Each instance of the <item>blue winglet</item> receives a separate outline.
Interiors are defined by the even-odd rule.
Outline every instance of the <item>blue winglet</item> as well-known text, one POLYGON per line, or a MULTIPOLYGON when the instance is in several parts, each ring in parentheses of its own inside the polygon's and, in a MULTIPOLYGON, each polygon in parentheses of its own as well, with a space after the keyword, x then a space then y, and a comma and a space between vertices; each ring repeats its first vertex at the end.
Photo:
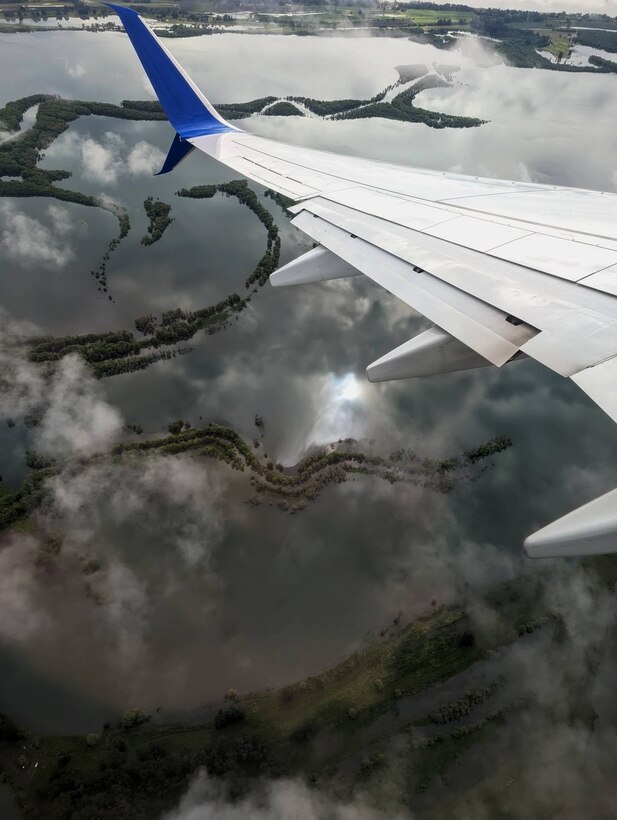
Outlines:
POLYGON ((176 130, 179 136, 185 139, 237 130, 225 122, 201 93, 156 36, 144 22, 138 13, 127 7, 106 2, 108 7, 118 14, 147 75, 168 118, 176 130))
POLYGON ((192 144, 181 137, 177 132, 171 145, 164 163, 160 171, 156 175, 163 175, 173 170, 194 148, 192 144))

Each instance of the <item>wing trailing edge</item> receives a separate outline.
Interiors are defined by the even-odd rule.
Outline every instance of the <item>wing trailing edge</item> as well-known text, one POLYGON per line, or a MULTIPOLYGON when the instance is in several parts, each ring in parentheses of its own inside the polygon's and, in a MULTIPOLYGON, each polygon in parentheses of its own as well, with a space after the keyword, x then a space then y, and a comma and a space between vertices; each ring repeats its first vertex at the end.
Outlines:
POLYGON ((171 145, 164 163, 160 171, 155 176, 163 175, 171 171, 194 150, 194 146, 189 142, 184 140, 177 132, 171 145))

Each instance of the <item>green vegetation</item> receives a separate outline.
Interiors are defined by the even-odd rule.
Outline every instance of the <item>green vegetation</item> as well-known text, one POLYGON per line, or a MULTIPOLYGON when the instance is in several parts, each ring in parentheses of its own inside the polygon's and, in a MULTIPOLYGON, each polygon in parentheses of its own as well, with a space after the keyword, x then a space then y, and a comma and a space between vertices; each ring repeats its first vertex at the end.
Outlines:
POLYGON ((223 116, 229 119, 243 119, 252 115, 260 113, 265 107, 275 102, 277 98, 273 96, 266 97, 243 103, 217 104, 215 107, 223 116))
POLYGON ((550 41, 544 50, 554 55, 558 61, 569 58, 572 47, 572 40, 570 36, 561 32, 552 32, 550 36, 550 41))
POLYGON ((588 46, 610 52, 617 52, 617 31, 587 30, 579 29, 576 33, 576 40, 579 44, 588 46))
POLYGON ((0 121, 15 131, 21 123, 25 111, 33 105, 39 104, 34 126, 13 139, 0 144, 0 177, 11 177, 7 179, 0 179, 0 196, 29 197, 49 197, 90 207, 99 207, 112 213, 118 219, 119 231, 118 236, 110 241, 99 268, 90 273, 97 281, 97 287, 100 293, 108 293, 106 268, 109 257, 130 230, 130 220, 125 209, 111 202, 70 190, 56 187, 55 183, 71 176, 68 171, 43 169, 38 165, 44 150, 62 133, 67 129, 70 122, 83 115, 102 115, 133 119, 161 119, 160 115, 107 104, 64 100, 46 95, 35 95, 10 102, 0 112, 0 121))
MULTIPOLYGON (((468 454, 437 461, 421 458, 411 450, 397 451, 386 457, 362 451, 357 442, 349 439, 314 453, 290 469, 275 465, 265 456, 258 456, 247 440, 231 428, 213 424, 203 427, 192 427, 189 422, 180 419, 168 424, 169 436, 117 444, 109 456, 95 456, 80 461, 76 469, 101 460, 131 458, 153 454, 165 456, 189 453, 198 457, 212 458, 226 463, 233 469, 249 473, 249 481, 257 493, 250 503, 256 507, 264 495, 277 497, 279 509, 293 514, 302 510, 308 501, 317 498, 328 485, 341 483, 358 474, 372 475, 392 483, 402 482, 421 486, 438 492, 449 493, 458 482, 472 480, 485 468, 477 465, 511 446, 511 441, 504 437, 488 442, 471 452, 483 454, 473 458, 468 454)), ((8 528, 31 514, 44 500, 46 480, 67 466, 28 452, 27 463, 33 470, 16 493, 7 492, 0 495, 0 530, 8 528)), ((263 429, 263 419, 257 415, 258 426, 263 429)))
POLYGON ((289 101, 280 101, 263 110, 263 114, 269 116, 304 116, 304 113, 289 101))
MULTIPOLYGON (((605 29, 617 29, 617 19, 603 15, 550 13, 511 9, 474 9, 468 6, 456 4, 437 5, 427 2, 411 2, 397 5, 397 10, 405 15, 407 25, 413 25, 408 30, 411 39, 445 49, 451 48, 457 39, 445 35, 449 30, 466 31, 487 38, 486 45, 499 53, 513 66, 582 72, 608 72, 617 70, 612 65, 593 61, 591 66, 575 66, 565 63, 574 44, 578 43, 608 50, 617 50, 614 31, 596 31, 578 27, 605 29), (557 58, 556 63, 539 54, 538 50, 547 51, 557 58)), ((398 20, 388 21, 400 27, 402 23, 399 15, 398 20)))
POLYGON ((47 479, 57 474, 58 470, 55 466, 40 469, 36 469, 28 475, 19 489, 13 493, 8 492, 0 495, 0 531, 12 526, 17 522, 29 516, 40 504, 44 497, 44 485, 47 479))
POLYGON ((13 101, 8 102, 0 112, 0 126, 5 130, 12 132, 18 131, 22 122, 24 113, 30 108, 43 102, 51 97, 45 94, 35 94, 13 101))
POLYGON ((168 216, 171 210, 171 205, 163 202, 150 196, 144 202, 144 208, 149 220, 149 225, 146 233, 141 240, 142 244, 148 246, 158 241, 162 236, 167 227, 172 223, 173 219, 168 216))
POLYGON ((86 334, 78 336, 50 337, 35 337, 29 340, 29 359, 34 362, 52 362, 72 353, 77 353, 91 364, 102 362, 111 359, 122 358, 126 356, 139 353, 140 345, 136 343, 133 334, 127 331, 120 331, 97 334, 86 334))
MULTIPOLYGON (((118 444, 113 451, 113 456, 142 455, 155 452, 161 455, 176 454, 188 452, 224 461, 234 469, 250 472, 250 482, 258 494, 253 500, 253 504, 259 503, 259 496, 264 494, 275 495, 283 499, 280 508, 293 513, 302 509, 307 500, 316 498, 327 485, 343 482, 357 473, 377 476, 392 483, 399 482, 413 483, 440 492, 449 492, 459 480, 470 480, 477 474, 474 469, 478 463, 465 455, 448 459, 448 471, 453 474, 444 480, 444 462, 422 459, 408 449, 402 457, 399 451, 387 458, 360 451, 353 440, 342 441, 307 457, 294 467, 285 469, 256 454, 248 442, 233 429, 213 424, 203 427, 192 427, 185 421, 179 420, 169 425, 170 437, 118 444), (286 499, 290 499, 294 502, 291 506, 286 499)), ((511 446, 510 439, 502 438, 482 445, 483 461, 511 446)))
POLYGON ((609 72, 615 70, 609 65, 575 66, 562 62, 569 57, 572 45, 577 42, 603 48, 599 43, 604 42, 610 43, 614 35, 609 32, 590 32, 574 29, 573 25, 608 27, 605 23, 611 17, 576 14, 570 15, 512 10, 485 9, 477 11, 471 22, 471 30, 476 34, 500 40, 489 44, 511 64, 518 67, 535 67, 553 70, 580 72, 609 72), (539 54, 538 50, 548 51, 556 57, 558 62, 554 63, 539 54), (606 39, 601 36, 596 39, 595 34, 608 35, 606 39))
MULTIPOLYGON (((407 769, 410 793, 424 792, 436 778, 444 777, 457 759, 486 738, 488 731, 521 717, 521 728, 533 719, 535 705, 516 696, 505 697, 504 705, 479 718, 474 712, 499 688, 503 698, 507 681, 500 681, 460 699, 467 705, 455 712, 439 712, 438 724, 459 723, 444 733, 435 734, 430 717, 411 726, 405 742, 405 719, 398 716, 398 704, 459 675, 498 651, 524 639, 519 638, 521 619, 551 619, 543 573, 494 586, 478 594, 479 603, 499 607, 500 617, 484 628, 473 647, 461 645, 460 636, 473 620, 466 603, 437 607, 406 625, 389 631, 381 641, 369 643, 326 672, 277 689, 243 695, 236 691, 208 722, 198 724, 153 722, 142 710, 131 708, 116 722, 82 736, 33 736, 2 715, 0 737, 4 780, 11 786, 27 818, 53 820, 64 818, 152 818, 170 809, 197 770, 203 768, 233 797, 241 797, 258 779, 304 775, 324 787, 338 775, 355 767, 362 782, 375 771, 388 771, 389 757, 366 741, 365 728, 387 713, 388 732, 401 738, 396 753, 407 769), (313 755, 314 740, 320 753, 313 755)), ((553 641, 551 651, 559 652, 561 646, 553 641)))
MULTIPOLYGON (((39 105, 34 125, 13 139, 0 144, 0 196, 27 197, 46 197, 107 210, 118 219, 119 234, 110 241, 99 267, 91 271, 98 292, 113 301, 108 285, 107 268, 110 256, 130 230, 130 222, 126 210, 110 201, 60 187, 55 184, 71 176, 68 171, 60 169, 44 169, 39 166, 44 150, 68 128, 69 123, 82 116, 103 116, 134 120, 164 120, 165 116, 158 102, 124 100, 121 105, 60 99, 50 95, 38 94, 9 102, 0 112, 0 121, 8 131, 17 131, 28 108, 39 105)), ((145 340, 122 356, 113 354, 107 363, 92 350, 98 364, 94 370, 100 378, 133 371, 175 354, 167 353, 140 354, 144 348, 188 340, 200 329, 207 327, 209 333, 225 327, 231 312, 242 311, 250 297, 243 299, 230 297, 215 310, 197 311, 188 324, 185 316, 174 330, 168 325, 154 330, 151 345, 145 340)), ((295 98, 320 116, 351 117, 381 116, 405 121, 424 122, 433 127, 468 127, 481 124, 481 120, 439 114, 413 107, 413 98, 417 92, 406 92, 395 98, 391 104, 382 102, 385 91, 366 101, 357 100, 323 101, 295 98)), ((178 193, 183 196, 209 197, 218 192, 237 197, 240 202, 253 210, 269 232, 266 252, 246 282, 247 289, 261 286, 278 264, 280 241, 271 216, 244 183, 231 183, 226 187, 199 186, 178 193)), ((224 116, 239 119, 258 114, 290 116, 303 115, 292 100, 277 101, 275 97, 265 97, 244 103, 224 104, 218 107, 224 116)), ((149 228, 141 241, 146 246, 158 241, 171 222, 169 205, 149 197, 143 204, 149 219, 149 228)))
POLYGON ((349 99, 328 101, 301 97, 290 97, 289 100, 301 103, 313 113, 333 119, 357 119, 378 117, 409 122, 420 122, 435 128, 451 128, 474 127, 481 125, 485 122, 478 118, 450 115, 415 107, 413 103, 415 96, 424 90, 431 88, 449 86, 449 82, 433 73, 421 79, 411 88, 399 94, 390 102, 383 102, 388 88, 368 100, 349 99))
MULTIPOLYGON (((473 8, 464 4, 447 3, 440 5, 422 0, 399 4, 386 10, 378 4, 370 7, 326 3, 322 0, 311 0, 305 4, 312 10, 310 15, 256 13, 242 22, 243 27, 260 34, 328 35, 338 30, 369 29, 376 36, 405 37, 446 50, 456 45, 456 32, 476 34, 499 42, 486 42, 513 65, 554 70, 614 72, 612 65, 594 63, 590 66, 573 66, 566 63, 572 44, 576 42, 608 50, 615 50, 612 34, 617 30, 617 19, 604 14, 536 12, 512 9, 473 8), (557 58, 556 64, 536 53, 538 49, 549 51, 557 58)), ((4 18, 15 21, 12 25, 0 24, 2 32, 45 31, 53 27, 31 26, 24 22, 26 15, 42 22, 48 20, 64 30, 84 29, 90 32, 121 31, 122 27, 106 20, 109 10, 84 5, 80 0, 68 0, 61 6, 51 7, 5 4, 4 18), (89 25, 81 21, 94 19, 89 25)), ((234 26, 236 19, 232 13, 216 13, 209 5, 187 9, 163 4, 147 3, 147 14, 166 24, 165 28, 154 29, 159 37, 194 37, 211 35, 234 26)), ((265 102, 250 111, 250 103, 220 106, 225 116, 239 119, 260 112, 269 103, 265 102)), ((381 116, 382 112, 378 109, 371 116, 381 116)), ((275 98, 263 98, 273 103, 275 98)))
POLYGON ((458 721, 470 714, 473 709, 478 705, 484 702, 498 691, 499 686, 499 682, 494 682, 489 686, 481 690, 468 690, 463 697, 444 705, 434 712, 429 715, 429 720, 434 723, 443 725, 454 721, 458 721))
MULTIPOLYGON (((569 693, 558 700, 559 722, 576 719, 576 732, 584 731, 579 717, 588 703, 606 635, 591 636, 581 654, 581 635, 570 636, 564 622, 554 615, 554 572, 550 569, 477 589, 472 597, 443 607, 433 600, 430 611, 401 626, 398 616, 390 627, 329 670, 274 690, 242 693, 232 686, 225 691, 207 719, 198 723, 161 721, 133 704, 113 722, 76 736, 35 735, 0 714, 0 761, 2 781, 10 786, 25 817, 34 820, 62 820, 69 818, 145 820, 162 815, 176 803, 197 771, 204 768, 229 800, 240 798, 261 781, 282 777, 301 777, 323 789, 352 789, 371 777, 404 776, 396 781, 406 808, 423 809, 417 797, 434 786, 439 795, 455 763, 502 732, 498 765, 508 783, 526 749, 529 727, 536 719, 546 720, 549 704, 525 698, 526 681, 507 674, 474 689, 467 684, 486 671, 483 661, 493 661, 510 647, 523 651, 530 632, 539 630, 556 665, 565 668, 571 658, 568 647, 575 646, 579 662, 567 670, 569 693), (498 617, 478 617, 479 612, 498 613, 498 617), (409 710, 418 716, 409 724, 409 710), (452 698, 444 703, 442 691, 452 698)), ((241 461, 251 448, 228 428, 191 428, 179 419, 173 436, 138 445, 123 445, 114 458, 134 457, 141 452, 162 452, 197 435, 199 445, 226 448, 228 444, 241 461)), ((615 556, 584 560, 575 570, 586 590, 600 598, 606 589, 614 589, 617 570, 615 556)), ((50 538, 39 567, 51 566, 61 544, 50 538)), ((449 794, 445 817, 459 816, 449 794)), ((393 455, 400 462, 402 450, 393 455)))
POLYGON ((148 722, 151 716, 139 709, 129 709, 124 712, 119 723, 120 728, 128 731, 129 730, 148 722))
POLYGON ((591 55, 588 59, 591 64, 599 68, 601 68, 611 72, 617 73, 617 62, 604 59, 595 55, 591 55))
POLYGON ((286 215, 290 215, 288 209, 294 204, 294 200, 270 189, 265 190, 265 197, 272 199, 285 213, 286 215))
POLYGON ((301 103, 309 110, 316 115, 323 117, 327 117, 364 106, 371 102, 376 102, 384 97, 384 91, 371 100, 348 99, 336 100, 319 100, 303 97, 290 97, 289 100, 301 103))
POLYGON ((334 115, 333 119, 353 119, 375 117, 380 117, 408 122, 421 122, 433 128, 459 127, 460 128, 475 127, 482 125, 485 121, 472 117, 444 114, 416 107, 413 102, 417 94, 424 90, 439 87, 446 87, 450 84, 437 75, 433 74, 421 79, 413 86, 394 97, 391 102, 375 102, 334 115))
POLYGON ((66 189, 55 187, 54 183, 68 178, 71 174, 64 170, 50 170, 39 168, 38 163, 44 150, 68 128, 69 123, 82 116, 96 115, 135 120, 156 120, 165 119, 162 114, 137 108, 133 109, 112 104, 66 100, 48 95, 35 95, 8 103, 0 112, 0 122, 7 123, 10 130, 16 130, 21 122, 24 111, 35 104, 39 105, 34 125, 14 139, 0 144, 0 177, 14 177, 9 180, 0 180, 0 196, 45 196, 89 206, 104 207, 97 198, 66 189))
MULTIPOLYGON (((236 198, 240 203, 251 210, 265 227, 267 233, 266 250, 254 269, 245 280, 245 287, 252 293, 243 297, 234 292, 218 303, 191 312, 178 309, 164 311, 159 320, 152 315, 138 317, 135 321, 136 329, 146 337, 138 341, 130 331, 122 331, 61 337, 35 337, 27 340, 30 360, 39 363, 56 361, 71 353, 78 353, 88 362, 97 378, 103 378, 144 369, 156 362, 174 357, 178 353, 187 352, 186 348, 166 352, 160 349, 189 341, 201 329, 211 335, 228 327, 232 316, 242 313, 254 293, 266 283, 270 274, 279 266, 280 238, 272 216, 243 179, 216 185, 204 185, 178 191, 176 195, 193 198, 211 198, 218 193, 236 198)), ((147 236, 159 237, 164 220, 168 220, 169 205, 146 199, 145 208, 159 221, 147 236)), ((106 292, 107 284, 105 277, 105 257, 102 269, 93 273, 99 283, 99 288, 106 292)))

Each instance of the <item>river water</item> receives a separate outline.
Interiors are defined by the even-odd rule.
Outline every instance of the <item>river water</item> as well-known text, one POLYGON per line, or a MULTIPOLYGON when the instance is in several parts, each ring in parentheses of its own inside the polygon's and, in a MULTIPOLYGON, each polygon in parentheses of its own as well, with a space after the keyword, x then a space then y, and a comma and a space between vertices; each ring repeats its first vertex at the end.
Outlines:
MULTIPOLYGON (((130 705, 171 710, 196 708, 233 686, 244 691, 302 678, 335 662, 402 611, 406 616, 461 589, 528 566, 520 557, 520 542, 528 532, 614 485, 616 446, 613 423, 570 384, 533 363, 373 387, 364 380, 365 366, 424 327, 423 319, 360 276, 354 280, 298 289, 263 289, 235 326, 212 337, 195 337, 191 354, 101 383, 105 399, 149 434, 157 434, 174 418, 227 421, 252 439, 255 412, 265 416, 264 451, 291 465, 311 446, 350 435, 372 439, 382 452, 405 445, 429 457, 449 454, 504 432, 515 444, 475 483, 458 487, 449 497, 363 478, 331 489, 294 518, 266 504, 254 509, 243 503, 251 494, 244 477, 217 465, 155 465, 139 477, 123 470, 91 474, 73 491, 76 502, 47 511, 69 544, 61 568, 50 576, 33 571, 34 546, 26 535, 5 539, 2 547, 0 708, 38 728, 86 730, 130 705), (104 578, 88 593, 76 567, 82 550, 101 559, 104 578)), ((450 63, 459 66, 454 87, 422 93, 418 105, 490 120, 478 129, 450 130, 378 120, 338 122, 293 118, 253 118, 242 126, 268 137, 392 161, 476 174, 616 190, 616 142, 617 78, 513 69, 496 63, 479 42, 464 42, 463 51, 443 52, 402 39, 357 37, 321 39, 229 34, 166 42, 213 101, 243 101, 268 94, 368 98, 397 79, 395 65, 450 63)), ((115 218, 101 210, 31 199, 1 201, 0 304, 13 320, 32 322, 41 332, 66 333, 132 328, 135 317, 177 307, 200 308, 238 289, 265 249, 265 232, 252 213, 225 196, 198 202, 173 196, 178 187, 224 181, 238 176, 208 158, 192 155, 168 177, 152 177, 172 138, 170 125, 91 118, 77 120, 47 151, 42 165, 74 172, 66 186, 119 200, 129 211, 133 230, 108 262, 110 300, 97 292, 90 275, 117 229, 115 218), (147 226, 142 202, 148 195, 171 203, 174 221, 159 243, 145 249, 139 241, 147 226)), ((4 101, 37 92, 112 102, 152 96, 125 36, 119 33, 47 32, 1 36, 0 97, 4 101)), ((0 467, 7 483, 23 476, 23 453, 33 434, 20 423, 0 429, 0 467)), ((270 200, 264 200, 281 226, 283 263, 310 247, 270 200)))

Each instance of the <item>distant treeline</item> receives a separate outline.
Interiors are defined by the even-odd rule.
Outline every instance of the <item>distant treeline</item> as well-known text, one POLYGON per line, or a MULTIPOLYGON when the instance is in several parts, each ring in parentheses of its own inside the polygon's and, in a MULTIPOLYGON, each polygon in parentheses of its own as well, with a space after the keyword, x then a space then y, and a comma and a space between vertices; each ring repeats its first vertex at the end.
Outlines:
POLYGON ((333 119, 351 119, 379 117, 407 122, 416 122, 423 123, 433 128, 460 128, 475 127, 484 124, 484 120, 472 117, 444 114, 414 106, 414 99, 420 92, 431 88, 448 87, 449 83, 437 75, 433 74, 419 80, 413 86, 394 97, 391 102, 373 102, 362 107, 336 114, 333 119))

